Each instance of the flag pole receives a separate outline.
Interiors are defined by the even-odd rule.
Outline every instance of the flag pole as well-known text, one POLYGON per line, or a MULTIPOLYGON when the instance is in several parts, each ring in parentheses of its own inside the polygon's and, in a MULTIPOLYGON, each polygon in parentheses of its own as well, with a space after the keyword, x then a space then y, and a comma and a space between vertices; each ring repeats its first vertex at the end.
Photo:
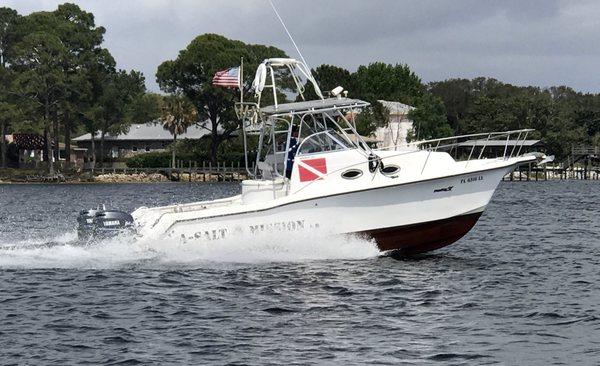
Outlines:
POLYGON ((240 103, 243 103, 243 57, 241 57, 241 61, 239 77, 240 97, 240 103))

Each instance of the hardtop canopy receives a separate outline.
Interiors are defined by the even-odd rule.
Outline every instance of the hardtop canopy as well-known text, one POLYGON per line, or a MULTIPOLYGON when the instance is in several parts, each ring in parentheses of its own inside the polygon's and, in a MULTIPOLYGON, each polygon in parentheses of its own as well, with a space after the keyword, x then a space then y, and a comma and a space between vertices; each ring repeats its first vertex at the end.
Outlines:
POLYGON ((344 98, 328 98, 321 100, 314 100, 280 104, 276 106, 273 105, 261 108, 261 112, 267 115, 300 114, 309 112, 318 113, 333 109, 358 108, 368 107, 369 103, 358 99, 344 98))

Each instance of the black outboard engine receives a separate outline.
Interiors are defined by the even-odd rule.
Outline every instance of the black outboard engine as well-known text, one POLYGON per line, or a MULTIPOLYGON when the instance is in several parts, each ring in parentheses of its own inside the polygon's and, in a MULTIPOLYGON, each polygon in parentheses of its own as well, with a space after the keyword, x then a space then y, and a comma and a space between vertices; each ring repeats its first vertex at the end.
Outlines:
POLYGON ((125 232, 134 232, 134 221, 132 216, 128 213, 122 211, 112 210, 108 210, 103 206, 96 209, 82 210, 77 218, 78 224, 78 238, 81 240, 100 239, 112 237, 125 232))

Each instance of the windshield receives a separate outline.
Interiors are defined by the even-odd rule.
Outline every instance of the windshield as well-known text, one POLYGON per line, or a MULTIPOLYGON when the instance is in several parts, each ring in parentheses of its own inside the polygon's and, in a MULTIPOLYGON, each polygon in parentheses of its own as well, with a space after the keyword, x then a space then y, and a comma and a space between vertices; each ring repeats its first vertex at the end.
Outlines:
POLYGON ((308 154, 348 149, 348 147, 340 140, 338 135, 337 139, 335 132, 329 131, 324 131, 310 136, 303 140, 298 151, 298 154, 308 154))

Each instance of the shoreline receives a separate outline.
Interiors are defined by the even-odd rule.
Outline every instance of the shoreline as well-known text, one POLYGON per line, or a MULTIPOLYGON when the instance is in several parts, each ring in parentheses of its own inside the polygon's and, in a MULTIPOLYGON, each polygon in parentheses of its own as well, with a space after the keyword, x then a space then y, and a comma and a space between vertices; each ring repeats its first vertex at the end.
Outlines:
POLYGON ((161 174, 155 174, 137 173, 131 174, 109 173, 107 174, 101 174, 93 176, 69 175, 65 176, 61 175, 54 178, 48 177, 38 177, 31 179, 27 176, 0 177, 0 185, 55 185, 60 184, 73 185, 116 184, 143 184, 166 183, 193 183, 242 182, 241 175, 232 179, 225 179, 217 175, 208 176, 181 174, 175 179, 170 179, 166 176, 161 174))
MULTIPOLYGON (((21 185, 122 185, 145 184, 186 184, 235 183, 239 183, 242 181, 206 180, 208 181, 198 180, 189 181, 185 180, 174 181, 168 180, 115 180, 95 180, 91 181, 79 180, 49 181, 33 181, 11 180, 0 179, 0 186, 21 185)), ((503 179, 500 183, 537 183, 548 182, 571 181, 600 181, 595 179, 583 179, 570 178, 566 179, 557 179, 537 180, 533 179, 525 180, 517 180, 503 179)))
MULTIPOLYGON (((53 176, 45 176, 38 171, 0 170, 0 185, 22 185, 31 184, 35 185, 52 184, 69 184, 74 185, 97 184, 131 184, 172 183, 203 183, 226 182, 240 182, 249 177, 238 172, 195 172, 191 171, 157 172, 121 172, 99 173, 84 172, 58 173, 53 176)), ((513 171, 502 178, 502 182, 528 182, 574 180, 600 180, 600 174, 594 171, 587 174, 570 174, 565 176, 553 174, 540 174, 536 172, 530 175, 523 171, 513 171)))
POLYGON ((38 170, 0 169, 0 185, 7 184, 74 184, 147 183, 157 183, 178 182, 182 183, 203 182, 240 182, 249 177, 242 172, 227 169, 212 171, 198 171, 181 169, 173 170, 131 171, 116 172, 118 171, 105 172, 102 168, 95 172, 85 171, 87 172, 59 172, 52 175, 48 175, 38 170))

